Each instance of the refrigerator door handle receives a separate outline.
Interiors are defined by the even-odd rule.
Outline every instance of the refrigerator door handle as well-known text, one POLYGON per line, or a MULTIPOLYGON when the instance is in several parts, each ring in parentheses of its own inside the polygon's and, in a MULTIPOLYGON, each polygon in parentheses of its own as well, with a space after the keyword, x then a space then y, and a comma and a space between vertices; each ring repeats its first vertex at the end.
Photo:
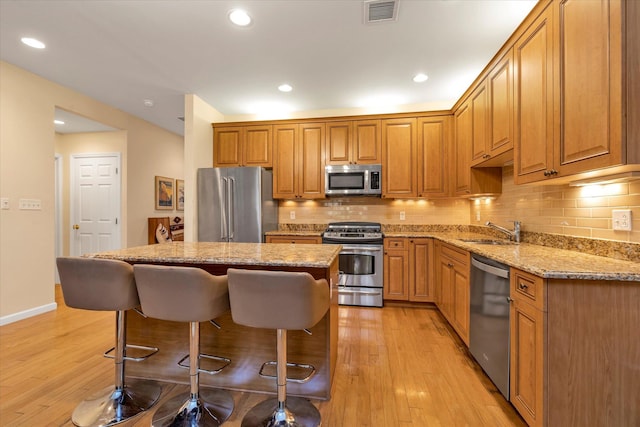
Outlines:
POLYGON ((228 229, 227 222, 228 224, 227 210, 228 188, 228 180, 225 176, 221 178, 222 183, 222 187, 224 192, 221 202, 220 206, 221 216, 221 237, 222 241, 228 241, 228 235, 227 233, 228 229))
POLYGON ((236 181, 235 183, 235 178, 231 177, 230 176, 228 186, 229 184, 229 199, 228 203, 229 221, 229 241, 233 241, 235 234, 235 187, 236 181))

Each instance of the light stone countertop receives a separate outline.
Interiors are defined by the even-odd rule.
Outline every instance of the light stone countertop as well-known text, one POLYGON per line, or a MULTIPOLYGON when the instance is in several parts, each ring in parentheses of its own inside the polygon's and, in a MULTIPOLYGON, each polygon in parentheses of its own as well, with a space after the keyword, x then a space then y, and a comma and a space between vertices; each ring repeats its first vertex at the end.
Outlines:
POLYGON ((460 239, 479 239, 502 240, 497 238, 477 233, 445 232, 386 232, 385 238, 402 237, 414 238, 425 237, 434 238, 455 246, 544 278, 594 280, 640 281, 640 263, 581 253, 581 252, 525 243, 504 245, 481 244, 464 242, 460 239))
POLYGON ((158 262, 196 264, 250 265, 328 268, 340 253, 341 245, 291 244, 234 243, 212 242, 171 242, 160 244, 141 246, 118 250, 102 252, 86 255, 93 258, 107 258, 139 263, 148 262, 158 262))

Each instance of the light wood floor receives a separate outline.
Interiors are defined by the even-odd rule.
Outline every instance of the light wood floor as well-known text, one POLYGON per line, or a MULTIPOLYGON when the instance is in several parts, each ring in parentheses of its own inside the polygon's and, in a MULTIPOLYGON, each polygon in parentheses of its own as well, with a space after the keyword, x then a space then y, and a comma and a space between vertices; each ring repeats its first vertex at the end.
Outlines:
MULTIPOLYGON (((323 426, 419 427, 432 426, 525 426, 523 421, 471 358, 466 348, 436 309, 389 306, 382 309, 340 307, 338 362, 330 401, 314 401, 323 416, 323 426)), ((93 392, 112 384, 114 372, 112 361, 102 357, 103 351, 112 346, 114 338, 114 313, 91 312, 66 308, 57 288, 56 297, 59 306, 56 311, 0 327, 0 425, 4 427, 15 426, 71 426, 70 415, 77 403, 93 392)), ((264 399, 265 395, 233 392, 236 407, 226 426, 239 426, 243 415, 254 405, 264 399)), ((187 391, 187 386, 166 384, 160 402, 179 392, 187 391)), ((126 426, 150 425, 153 410, 121 425, 126 426)))

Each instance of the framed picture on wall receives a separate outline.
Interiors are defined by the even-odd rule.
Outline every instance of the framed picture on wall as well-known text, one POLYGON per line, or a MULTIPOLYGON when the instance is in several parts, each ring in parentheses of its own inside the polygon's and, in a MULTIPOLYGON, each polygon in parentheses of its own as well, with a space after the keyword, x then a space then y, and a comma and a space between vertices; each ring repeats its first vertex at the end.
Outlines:
POLYGON ((184 211, 184 180, 178 179, 176 179, 176 209, 179 211, 184 211))
POLYGON ((174 210, 174 179, 160 176, 155 176, 155 210, 174 210))

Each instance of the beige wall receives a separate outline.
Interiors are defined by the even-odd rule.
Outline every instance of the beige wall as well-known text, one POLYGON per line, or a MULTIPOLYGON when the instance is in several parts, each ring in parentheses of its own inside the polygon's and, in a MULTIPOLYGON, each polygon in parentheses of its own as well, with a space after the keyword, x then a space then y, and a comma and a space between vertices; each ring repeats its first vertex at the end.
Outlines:
POLYGON ((182 178, 184 165, 182 137, 7 63, 0 61, 0 197, 10 199, 10 210, 0 210, 0 324, 54 308, 54 168, 55 132, 53 121, 55 108, 59 107, 127 132, 126 164, 128 179, 123 185, 123 225, 126 238, 122 243, 127 246, 146 244, 146 218, 156 214, 153 208, 153 175, 182 178), (38 211, 17 210, 19 198, 41 199, 42 209, 38 211))
POLYGON ((472 202, 470 209, 471 224, 483 224, 488 220, 504 226, 513 226, 507 221, 516 219, 523 222, 523 230, 528 231, 560 234, 572 236, 640 243, 640 180, 622 184, 610 184, 605 186, 573 187, 566 185, 513 185, 513 166, 503 168, 503 194, 494 200, 472 202), (633 231, 612 231, 611 213, 613 209, 631 209, 633 217, 633 231))

